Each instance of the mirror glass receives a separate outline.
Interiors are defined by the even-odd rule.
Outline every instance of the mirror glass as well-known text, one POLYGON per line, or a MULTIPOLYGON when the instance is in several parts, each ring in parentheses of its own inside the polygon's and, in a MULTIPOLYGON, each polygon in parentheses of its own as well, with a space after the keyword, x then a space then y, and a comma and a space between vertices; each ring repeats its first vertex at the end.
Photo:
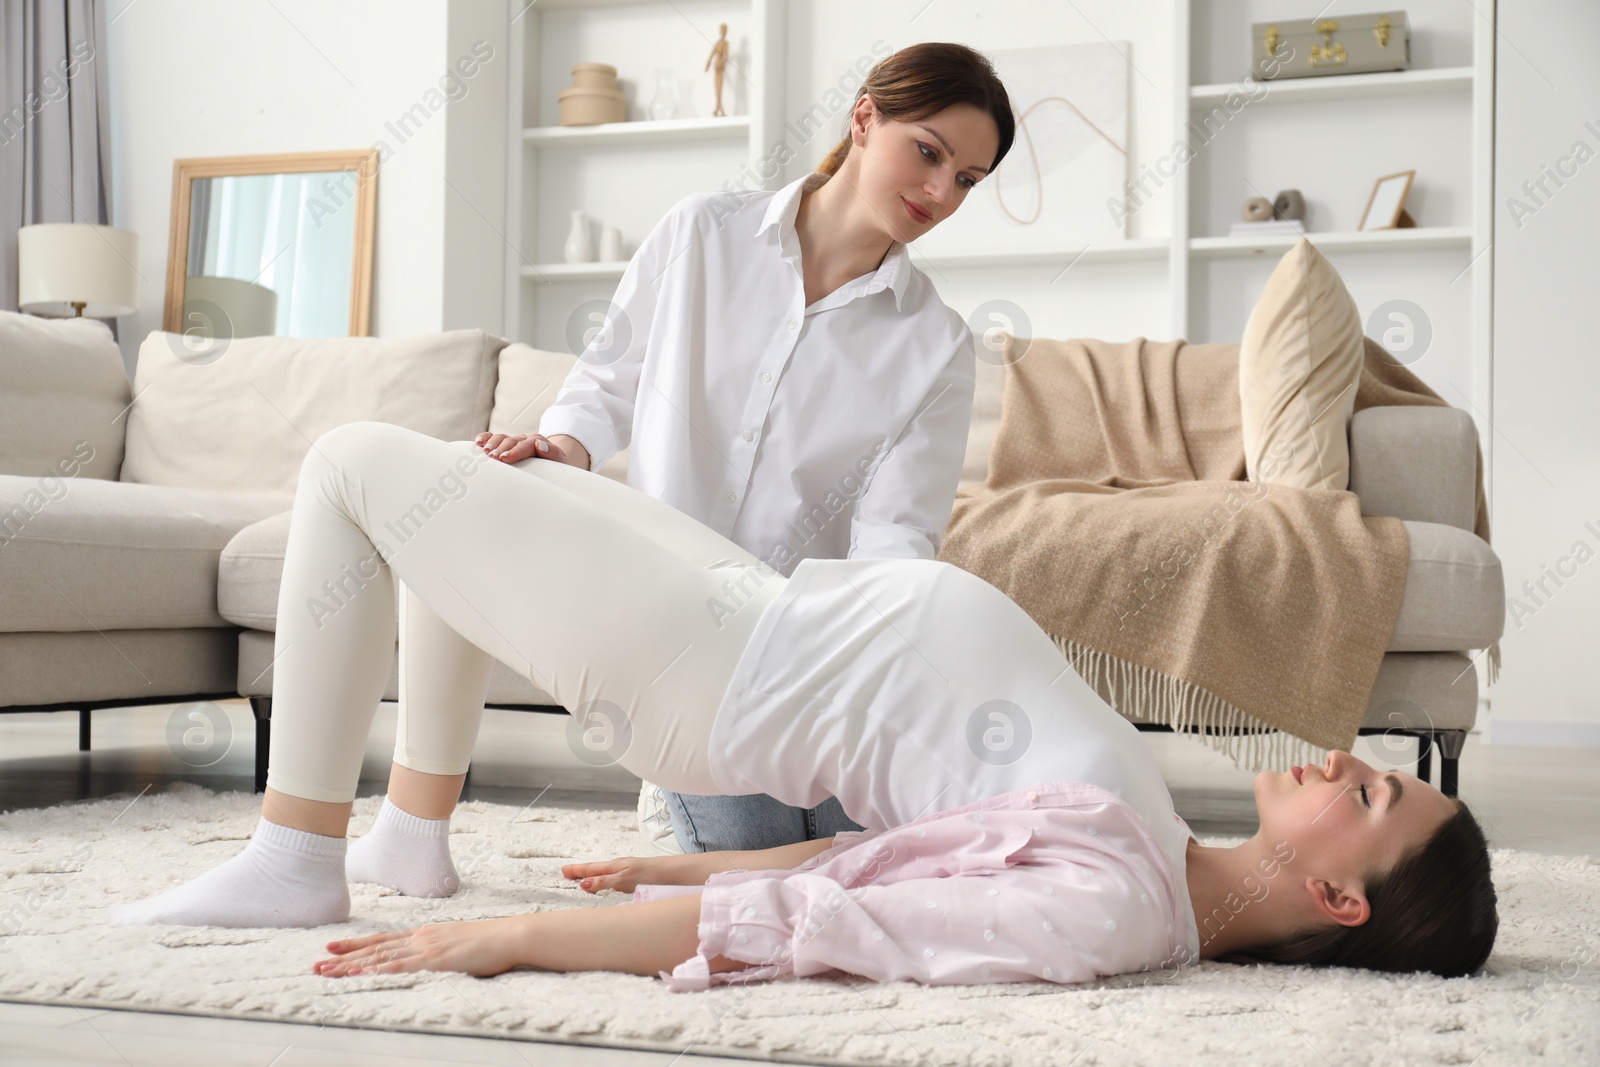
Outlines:
POLYGON ((207 336, 236 337, 275 335, 302 338, 342 337, 349 334, 358 209, 354 194, 358 177, 352 170, 196 177, 191 185, 187 261, 183 287, 183 331, 207 336))
POLYGON ((1366 217, 1363 221, 1361 230, 1385 229, 1393 226, 1407 189, 1410 175, 1401 174, 1382 180, 1376 185, 1366 217))

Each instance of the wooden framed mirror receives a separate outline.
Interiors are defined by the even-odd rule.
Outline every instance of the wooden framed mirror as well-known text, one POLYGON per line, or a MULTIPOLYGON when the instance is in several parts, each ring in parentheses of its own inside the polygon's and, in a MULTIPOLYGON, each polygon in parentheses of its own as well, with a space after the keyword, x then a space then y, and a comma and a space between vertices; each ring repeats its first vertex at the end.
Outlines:
POLYGON ((378 150, 357 150, 181 159, 175 161, 163 330, 224 338, 269 335, 301 337, 367 336, 369 332, 378 150))

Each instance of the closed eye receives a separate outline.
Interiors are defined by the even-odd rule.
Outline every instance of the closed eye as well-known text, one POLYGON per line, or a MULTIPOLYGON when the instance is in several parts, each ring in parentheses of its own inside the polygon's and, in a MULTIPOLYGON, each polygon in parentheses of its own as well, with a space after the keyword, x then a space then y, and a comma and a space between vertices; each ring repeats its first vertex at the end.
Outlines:
POLYGON ((1368 808, 1372 807, 1368 795, 1367 787, 1364 784, 1360 786, 1360 793, 1362 801, 1368 808))
MULTIPOLYGON (((931 164, 937 164, 939 160, 938 153, 922 142, 917 142, 917 147, 925 159, 931 164)), ((958 180, 965 181, 964 189, 972 189, 977 182, 966 175, 959 175, 958 180)))

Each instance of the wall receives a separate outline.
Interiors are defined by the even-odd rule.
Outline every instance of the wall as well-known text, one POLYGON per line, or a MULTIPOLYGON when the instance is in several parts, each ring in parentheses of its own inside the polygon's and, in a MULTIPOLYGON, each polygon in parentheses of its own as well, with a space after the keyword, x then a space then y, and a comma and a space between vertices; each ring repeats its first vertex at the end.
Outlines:
POLYGON ((1600 692, 1591 671, 1600 634, 1600 421, 1595 410, 1600 391, 1593 312, 1600 267, 1600 76, 1587 45, 1600 35, 1600 6, 1549 0, 1522 0, 1498 5, 1494 267, 1494 542, 1505 567, 1508 601, 1501 681, 1490 690, 1494 742, 1600 745, 1600 692))
POLYGON ((501 214, 504 152, 505 47, 490 39, 494 53, 460 89, 441 84, 453 63, 507 19, 500 0, 445 4, 421 0, 344 0, 336 5, 304 0, 222 4, 191 0, 109 0, 107 46, 112 105, 112 223, 140 234, 140 308, 119 321, 124 359, 131 371, 140 339, 161 326, 174 158, 380 147, 372 333, 399 337, 470 324, 499 331, 499 238, 467 210, 447 207, 447 173, 467 196, 501 214), (485 180, 463 175, 461 158, 472 152, 492 173, 485 180), (470 267, 482 255, 496 281, 478 286, 470 267), (465 289, 445 285, 447 268, 464 264, 465 289))

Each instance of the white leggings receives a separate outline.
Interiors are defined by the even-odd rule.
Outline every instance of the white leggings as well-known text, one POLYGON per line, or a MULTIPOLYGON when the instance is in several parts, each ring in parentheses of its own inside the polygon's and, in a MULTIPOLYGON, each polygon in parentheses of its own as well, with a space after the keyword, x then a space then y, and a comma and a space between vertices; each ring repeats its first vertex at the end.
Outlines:
POLYGON ((277 611, 269 788, 305 799, 340 803, 354 799, 368 731, 390 673, 398 629, 400 654, 396 763, 424 773, 464 774, 473 753, 493 659, 517 670, 575 715, 575 751, 591 763, 614 762, 675 792, 714 794, 707 748, 713 719, 761 610, 781 592, 785 579, 757 558, 671 506, 595 473, 537 457, 512 465, 488 457, 469 441, 447 442, 388 423, 362 422, 340 426, 320 436, 304 460, 295 497, 277 611), (711 598, 742 604, 733 614, 711 612, 711 598))

